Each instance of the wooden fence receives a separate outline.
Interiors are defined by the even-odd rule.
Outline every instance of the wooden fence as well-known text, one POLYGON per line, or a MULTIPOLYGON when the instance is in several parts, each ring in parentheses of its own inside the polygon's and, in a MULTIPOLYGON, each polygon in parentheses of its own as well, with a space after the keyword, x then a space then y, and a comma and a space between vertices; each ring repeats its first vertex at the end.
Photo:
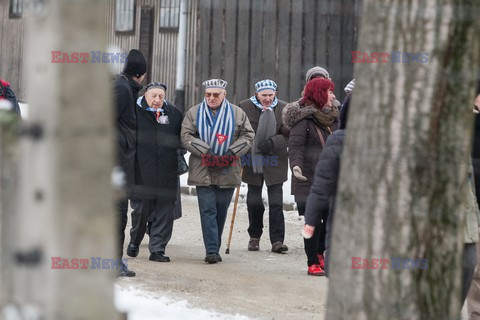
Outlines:
POLYGON ((353 78, 353 65, 351 61, 351 52, 356 47, 357 29, 360 7, 360 0, 199 0, 198 11, 197 77, 196 81, 199 99, 202 93, 201 82, 206 79, 220 77, 229 82, 227 89, 229 98, 234 104, 252 95, 254 83, 262 79, 269 78, 276 81, 279 86, 279 98, 288 101, 293 101, 299 97, 305 83, 305 72, 314 65, 326 67, 336 85, 335 93, 340 100, 344 97, 343 87, 353 78))

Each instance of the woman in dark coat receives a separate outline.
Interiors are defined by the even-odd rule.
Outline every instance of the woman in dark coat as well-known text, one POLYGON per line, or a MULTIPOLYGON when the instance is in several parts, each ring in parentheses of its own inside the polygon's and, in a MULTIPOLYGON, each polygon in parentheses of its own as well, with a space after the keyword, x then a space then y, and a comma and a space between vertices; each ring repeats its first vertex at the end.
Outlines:
MULTIPOLYGON (((304 215, 307 198, 313 180, 315 167, 326 141, 327 137, 337 128, 339 111, 333 104, 335 97, 333 93, 334 85, 329 79, 317 78, 308 82, 305 88, 303 98, 286 106, 283 113, 283 120, 286 127, 290 129, 289 148, 289 157, 292 174, 292 194, 294 195, 298 210, 300 215, 304 215)), ((312 238, 304 240, 309 275, 324 275, 323 266, 323 254, 325 247, 326 220, 320 221, 312 238)))
POLYGON ((329 263, 329 249, 331 245, 331 235, 334 218, 334 209, 337 186, 340 168, 340 160, 343 149, 348 110, 350 102, 350 95, 345 101, 342 107, 340 115, 340 125, 339 130, 335 131, 327 140, 325 147, 316 166, 314 180, 307 202, 305 213, 305 225, 302 233, 305 238, 309 239, 314 235, 315 227, 322 218, 322 213, 328 210, 329 213, 327 222, 325 248, 325 273, 328 277, 329 263))

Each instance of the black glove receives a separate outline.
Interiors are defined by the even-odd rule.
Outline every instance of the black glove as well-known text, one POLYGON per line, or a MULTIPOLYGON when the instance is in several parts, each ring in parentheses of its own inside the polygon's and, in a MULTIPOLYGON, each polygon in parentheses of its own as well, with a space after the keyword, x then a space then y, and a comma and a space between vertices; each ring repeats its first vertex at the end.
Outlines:
POLYGON ((212 149, 208 149, 207 153, 202 156, 205 157, 211 161, 214 161, 215 158, 218 163, 219 158, 218 160, 218 156, 215 152, 214 153, 212 149))
POLYGON ((264 141, 260 143, 259 143, 257 147, 259 151, 263 154, 267 154, 271 152, 274 148, 274 144, 272 140, 270 139, 268 139, 264 141))
POLYGON ((228 167, 229 166, 235 165, 236 162, 238 157, 236 157, 234 152, 230 149, 228 149, 226 153, 222 156, 221 157, 222 163, 228 163, 228 167))
POLYGON ((228 149, 226 153, 225 152, 224 156, 229 156, 227 157, 234 156, 235 156, 235 153, 230 149, 228 149))

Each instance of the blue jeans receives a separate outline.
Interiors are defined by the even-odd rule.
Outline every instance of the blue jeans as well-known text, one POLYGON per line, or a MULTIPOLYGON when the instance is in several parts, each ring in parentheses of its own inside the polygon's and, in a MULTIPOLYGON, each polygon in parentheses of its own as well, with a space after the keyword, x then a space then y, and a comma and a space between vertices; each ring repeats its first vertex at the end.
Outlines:
POLYGON ((202 186, 197 186, 196 188, 201 220, 202 231, 206 254, 219 254, 219 250, 221 245, 221 239, 229 205, 233 196, 234 188, 220 188, 217 186, 210 186, 206 187, 202 186))

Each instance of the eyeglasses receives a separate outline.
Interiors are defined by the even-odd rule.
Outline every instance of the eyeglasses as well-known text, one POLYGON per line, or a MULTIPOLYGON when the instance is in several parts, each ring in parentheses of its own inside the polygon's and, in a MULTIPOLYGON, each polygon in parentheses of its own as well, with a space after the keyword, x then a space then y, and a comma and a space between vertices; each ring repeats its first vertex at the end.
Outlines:
POLYGON ((212 95, 214 98, 218 98, 222 93, 220 92, 216 92, 218 93, 205 93, 205 97, 208 98, 210 98, 212 95))

